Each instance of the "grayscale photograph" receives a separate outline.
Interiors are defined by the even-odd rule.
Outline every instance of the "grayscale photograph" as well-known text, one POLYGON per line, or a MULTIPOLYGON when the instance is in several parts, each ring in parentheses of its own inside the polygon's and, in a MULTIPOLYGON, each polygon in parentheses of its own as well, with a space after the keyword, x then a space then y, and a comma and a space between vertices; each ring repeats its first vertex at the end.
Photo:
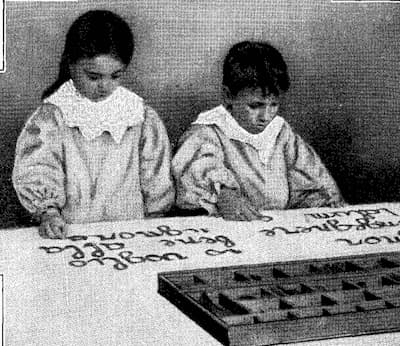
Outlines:
POLYGON ((57 0, 0 0, 0 120, 0 336, 1 346, 181 346, 256 345, 351 346, 400 345, 400 7, 397 1, 275 0, 57 0))

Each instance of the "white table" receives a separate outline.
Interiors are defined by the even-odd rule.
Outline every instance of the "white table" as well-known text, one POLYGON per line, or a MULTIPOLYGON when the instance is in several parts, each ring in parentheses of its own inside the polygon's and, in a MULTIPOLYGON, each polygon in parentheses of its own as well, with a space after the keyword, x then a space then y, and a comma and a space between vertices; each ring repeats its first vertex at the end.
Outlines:
MULTIPOLYGON (((274 220, 251 222, 226 222, 221 219, 201 217, 157 219, 69 226, 68 235, 73 236, 88 236, 65 240, 48 240, 40 238, 35 228, 4 230, 0 232, 0 271, 4 280, 4 345, 10 346, 23 345, 85 345, 89 346, 104 345, 183 345, 221 345, 214 338, 157 293, 157 273, 164 271, 315 258, 332 257, 355 254, 396 251, 400 250, 400 238, 395 238, 400 232, 400 204, 379 204, 349 207, 340 210, 324 209, 265 212, 274 220), (340 211, 324 220, 310 214, 340 211), (115 240, 101 240, 98 235, 111 237, 115 233, 115 240), (117 261, 109 258, 120 258, 119 270, 112 267, 117 261), (179 259, 177 255, 161 256, 167 253, 178 253, 183 259, 179 259), (118 256, 122 252, 122 256, 129 257, 130 263, 118 256), (343 211, 354 210, 346 215, 343 211)), ((300 345, 400 345, 400 332, 375 335, 308 342, 300 345)))

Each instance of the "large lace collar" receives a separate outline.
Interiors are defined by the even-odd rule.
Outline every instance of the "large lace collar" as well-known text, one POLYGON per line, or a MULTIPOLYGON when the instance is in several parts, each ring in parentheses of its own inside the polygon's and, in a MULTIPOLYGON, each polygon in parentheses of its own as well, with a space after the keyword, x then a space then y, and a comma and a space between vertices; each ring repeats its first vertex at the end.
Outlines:
POLYGON ((79 92, 75 87, 71 79, 62 85, 59 89, 44 101, 58 106, 62 112, 66 124, 70 127, 78 127, 85 138, 91 140, 101 135, 104 131, 108 131, 116 142, 120 143, 127 128, 142 122, 144 118, 144 106, 143 99, 134 93, 123 87, 119 87, 106 99, 98 102, 94 102, 83 96, 79 92))
POLYGON ((252 134, 243 129, 232 116, 228 110, 222 105, 221 105, 206 112, 201 113, 193 124, 215 124, 228 138, 240 141, 251 145, 258 150, 262 160, 266 162, 269 157, 272 153, 273 147, 285 121, 282 117, 276 116, 260 134, 252 134))

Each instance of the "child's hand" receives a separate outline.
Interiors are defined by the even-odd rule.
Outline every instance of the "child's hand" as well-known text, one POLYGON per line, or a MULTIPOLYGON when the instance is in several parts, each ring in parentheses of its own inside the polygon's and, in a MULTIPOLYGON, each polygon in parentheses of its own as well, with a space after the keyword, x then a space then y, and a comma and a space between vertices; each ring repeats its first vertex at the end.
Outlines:
POLYGON ((41 222, 39 228, 39 235, 44 238, 59 239, 65 238, 66 234, 66 225, 65 221, 60 213, 58 209, 51 208, 41 215, 41 222))
POLYGON ((220 215, 226 220, 245 221, 257 220, 262 218, 262 216, 250 203, 247 199, 240 195, 240 194, 237 190, 222 188, 220 193, 218 197, 217 206, 220 215))

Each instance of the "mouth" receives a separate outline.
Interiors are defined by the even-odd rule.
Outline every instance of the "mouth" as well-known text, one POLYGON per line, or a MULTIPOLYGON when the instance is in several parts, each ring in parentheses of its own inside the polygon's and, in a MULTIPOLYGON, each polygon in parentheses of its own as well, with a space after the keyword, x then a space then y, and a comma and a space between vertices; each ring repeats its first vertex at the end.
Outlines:
POLYGON ((100 101, 105 99, 109 96, 111 96, 107 93, 99 93, 95 96, 94 100, 96 101, 100 101))
POLYGON ((259 125, 258 124, 254 125, 251 129, 248 129, 248 133, 249 132, 253 134, 258 134, 264 131, 266 126, 264 125, 259 125))
POLYGON ((255 133, 260 133, 264 131, 267 125, 267 123, 263 122, 259 122, 254 125, 253 130, 252 132, 255 133))

